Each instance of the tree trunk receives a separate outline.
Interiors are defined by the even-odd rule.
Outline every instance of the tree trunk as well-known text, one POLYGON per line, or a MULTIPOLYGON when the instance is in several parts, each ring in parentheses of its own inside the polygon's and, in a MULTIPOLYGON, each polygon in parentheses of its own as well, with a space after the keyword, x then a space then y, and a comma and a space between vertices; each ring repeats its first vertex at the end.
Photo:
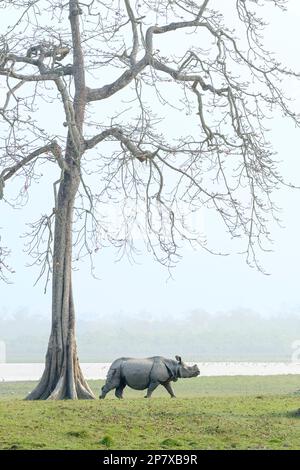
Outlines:
POLYGON ((65 158, 67 168, 64 172, 60 185, 56 206, 53 260, 52 297, 52 328, 46 358, 45 370, 37 387, 28 395, 27 399, 58 399, 95 398, 84 378, 78 362, 75 334, 75 317, 72 287, 72 223, 75 199, 80 183, 80 162, 83 150, 82 145, 82 129, 86 104, 86 94, 84 60, 81 43, 79 17, 81 13, 78 0, 69 0, 69 18, 71 26, 73 49, 73 69, 75 92, 73 103, 71 107, 69 101, 65 96, 64 87, 57 80, 57 85, 63 99, 69 128, 65 158))
POLYGON ((72 172, 65 172, 59 188, 55 219, 54 251, 53 256, 52 303, 52 328, 47 351, 45 369, 42 377, 36 388, 27 396, 27 400, 44 399, 90 399, 95 397, 84 378, 78 361, 75 335, 75 317, 72 287, 72 222, 75 198, 80 182, 78 171, 73 167, 72 172))

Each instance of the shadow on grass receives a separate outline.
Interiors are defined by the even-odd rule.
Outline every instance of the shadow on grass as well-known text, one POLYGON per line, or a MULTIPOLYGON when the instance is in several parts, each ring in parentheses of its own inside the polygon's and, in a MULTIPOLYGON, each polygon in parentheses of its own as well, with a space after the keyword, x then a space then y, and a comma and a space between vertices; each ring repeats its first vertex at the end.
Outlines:
POLYGON ((284 414, 285 417, 292 418, 296 418, 300 419, 300 408, 297 408, 299 409, 289 411, 285 413, 284 414))
POLYGON ((296 419, 300 419, 300 408, 292 410, 287 411, 275 412, 270 412, 269 416, 273 418, 283 418, 296 419))

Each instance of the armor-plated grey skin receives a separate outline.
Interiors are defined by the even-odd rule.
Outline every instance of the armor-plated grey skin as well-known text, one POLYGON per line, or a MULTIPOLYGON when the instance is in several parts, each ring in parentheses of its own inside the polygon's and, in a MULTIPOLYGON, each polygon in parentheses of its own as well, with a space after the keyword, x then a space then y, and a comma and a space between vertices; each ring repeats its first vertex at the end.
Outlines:
POLYGON ((122 357, 116 360, 112 363, 108 372, 106 382, 101 391, 100 399, 104 399, 108 392, 115 389, 115 394, 117 398, 123 398, 123 391, 126 385, 134 389, 139 390, 148 389, 145 398, 150 398, 152 393, 159 385, 163 385, 173 399, 175 396, 171 384, 172 381, 176 381, 180 378, 187 378, 199 376, 200 372, 197 365, 189 366, 184 363, 179 356, 175 356, 176 360, 169 359, 158 356, 142 359, 122 357))

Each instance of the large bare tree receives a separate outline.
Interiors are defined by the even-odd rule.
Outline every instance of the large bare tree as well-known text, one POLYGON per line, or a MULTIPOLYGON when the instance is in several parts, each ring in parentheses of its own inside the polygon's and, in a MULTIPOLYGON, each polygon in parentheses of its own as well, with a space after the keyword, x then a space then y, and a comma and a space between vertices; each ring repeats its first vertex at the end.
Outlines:
MULTIPOLYGON (((207 209, 213 209, 232 237, 244 237, 247 262, 260 268, 256 254, 268 239, 268 220, 277 214, 270 194, 282 181, 277 169, 272 148, 267 139, 266 120, 278 111, 298 125, 299 120, 285 95, 286 83, 298 78, 297 74, 281 65, 275 57, 264 49, 262 32, 265 25, 259 15, 274 7, 284 10, 286 2, 282 0, 236 0, 231 2, 186 0, 88 0, 80 2, 76 0, 1 1, 8 24, 1 37, 0 75, 1 79, 1 112, 0 199, 13 205, 25 203, 31 182, 39 179, 49 165, 56 165, 60 175, 54 183, 54 209, 31 225, 27 247, 47 282, 52 279, 52 326, 43 377, 27 399, 93 398, 93 394, 82 374, 76 352, 74 302, 72 288, 72 261, 93 253, 109 243, 128 253, 133 250, 136 231, 140 231, 155 258, 168 267, 175 265, 181 244, 190 243, 211 250, 195 220, 207 209), (10 201, 7 183, 15 177, 20 184, 19 197, 10 201), (114 204, 116 209, 114 218, 109 216, 114 204)), ((0 251, 0 276, 5 279, 10 271, 5 260, 8 251, 4 246, 0 251)))

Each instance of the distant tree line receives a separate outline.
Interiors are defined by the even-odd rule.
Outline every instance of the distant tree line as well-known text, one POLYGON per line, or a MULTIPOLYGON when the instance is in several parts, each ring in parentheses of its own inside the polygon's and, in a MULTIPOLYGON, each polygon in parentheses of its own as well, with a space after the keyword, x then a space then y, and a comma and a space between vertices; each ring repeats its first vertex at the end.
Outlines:
MULTIPOLYGON (((78 320, 78 345, 82 362, 108 362, 118 356, 146 356, 159 354, 169 356, 180 353, 186 360, 211 361, 289 361, 293 352, 293 343, 300 338, 297 334, 300 330, 300 314, 280 314, 270 317, 263 316, 255 312, 240 310, 210 314, 202 310, 195 310, 171 320, 165 317, 158 319, 145 312, 130 316, 121 313, 112 317, 104 316, 78 320)), ((29 313, 20 311, 13 315, 0 314, 0 339, 6 342, 8 362, 42 362, 44 358, 44 345, 47 338, 49 325, 46 317, 32 316, 28 322, 29 313)))

